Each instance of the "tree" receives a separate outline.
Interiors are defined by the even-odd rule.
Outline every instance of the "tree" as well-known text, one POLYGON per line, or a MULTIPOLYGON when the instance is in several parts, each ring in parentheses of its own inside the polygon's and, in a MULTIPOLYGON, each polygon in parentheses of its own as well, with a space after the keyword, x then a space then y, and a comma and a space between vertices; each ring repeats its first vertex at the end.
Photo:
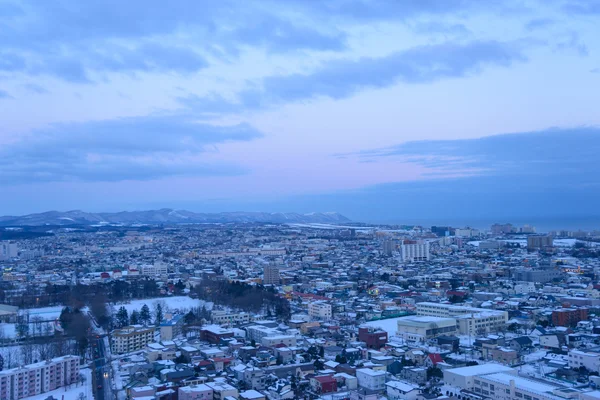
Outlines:
POLYGON ((321 346, 319 348, 319 357, 323 358, 324 356, 324 348, 325 347, 321 346))
POLYGON ((127 326, 129 322, 129 316, 127 311, 125 307, 121 306, 116 314, 117 326, 121 328, 127 326))
POLYGON ((150 311, 148 306, 145 304, 144 304, 141 309, 139 319, 140 317, 140 321, 143 325, 147 325, 150 323, 151 319, 150 311))
POLYGON ((130 324, 132 325, 136 325, 140 323, 140 314, 137 310, 133 310, 130 316, 130 324))
POLYGON ((196 319, 196 315, 191 310, 185 315, 184 320, 184 322, 187 324, 192 324, 196 319))
POLYGON ((176 294, 181 294, 185 288, 185 284, 180 280, 178 280, 178 281, 174 286, 174 290, 176 294))
POLYGON ((159 303, 156 304, 155 315, 155 325, 160 325, 160 324, 163 320, 163 308, 161 304, 159 303))
POLYGON ((2 355, 0 355, 0 371, 2 371, 4 367, 4 359, 2 355))
POLYGON ((436 378, 442 379, 443 378, 443 374, 442 370, 434 366, 435 367, 429 367, 427 370, 427 379, 436 378))
POLYGON ((314 363, 314 369, 318 371, 319 370, 323 369, 324 365, 322 361, 320 359, 316 359, 314 363))

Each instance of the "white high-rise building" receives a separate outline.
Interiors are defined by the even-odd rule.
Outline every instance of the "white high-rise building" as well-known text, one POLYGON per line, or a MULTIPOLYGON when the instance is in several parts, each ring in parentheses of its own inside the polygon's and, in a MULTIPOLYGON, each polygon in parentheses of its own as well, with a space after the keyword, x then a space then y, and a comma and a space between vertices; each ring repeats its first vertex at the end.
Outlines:
POLYGON ((18 247, 16 243, 12 243, 8 241, 1 241, 0 244, 0 260, 7 260, 18 256, 18 247))
POLYGON ((400 247, 401 258, 403 262, 426 261, 430 260, 430 247, 429 242, 421 241, 411 241, 405 240, 400 247))

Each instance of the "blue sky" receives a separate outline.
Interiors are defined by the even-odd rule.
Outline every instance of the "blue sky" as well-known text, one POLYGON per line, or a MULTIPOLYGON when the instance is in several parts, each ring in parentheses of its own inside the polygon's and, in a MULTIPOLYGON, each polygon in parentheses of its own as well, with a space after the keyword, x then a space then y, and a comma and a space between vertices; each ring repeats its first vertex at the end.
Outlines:
POLYGON ((557 216, 599 215, 593 206, 600 195, 596 157, 600 144, 600 0, 495 1, 451 0, 218 1, 151 1, 61 0, 52 2, 0 0, 0 214, 19 214, 50 209, 103 211, 181 206, 196 211, 258 210, 269 211, 340 211, 357 220, 391 220, 439 218, 557 216))

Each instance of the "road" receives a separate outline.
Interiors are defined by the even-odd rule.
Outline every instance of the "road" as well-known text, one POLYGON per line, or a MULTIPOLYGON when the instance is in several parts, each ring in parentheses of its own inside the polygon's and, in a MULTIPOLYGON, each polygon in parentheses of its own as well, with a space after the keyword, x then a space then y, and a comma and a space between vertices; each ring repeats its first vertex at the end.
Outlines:
POLYGON ((112 390, 111 381, 110 361, 106 359, 106 351, 103 337, 97 337, 92 344, 92 349, 94 356, 94 382, 95 400, 114 400, 115 398, 112 390))

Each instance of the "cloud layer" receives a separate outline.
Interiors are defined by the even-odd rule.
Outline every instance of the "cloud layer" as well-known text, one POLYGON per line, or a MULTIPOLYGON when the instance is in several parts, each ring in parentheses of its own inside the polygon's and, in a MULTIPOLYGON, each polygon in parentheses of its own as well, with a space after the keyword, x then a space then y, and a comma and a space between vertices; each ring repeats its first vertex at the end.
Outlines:
POLYGON ((218 163, 206 163, 201 159, 206 147, 234 141, 248 141, 260 138, 262 134, 248 125, 219 126, 196 122, 188 116, 165 116, 136 117, 80 123, 57 124, 35 132, 11 144, 3 146, 0 152, 0 183, 50 182, 79 180, 88 181, 150 180, 173 176, 213 176, 241 174, 245 172, 243 167, 218 163))

